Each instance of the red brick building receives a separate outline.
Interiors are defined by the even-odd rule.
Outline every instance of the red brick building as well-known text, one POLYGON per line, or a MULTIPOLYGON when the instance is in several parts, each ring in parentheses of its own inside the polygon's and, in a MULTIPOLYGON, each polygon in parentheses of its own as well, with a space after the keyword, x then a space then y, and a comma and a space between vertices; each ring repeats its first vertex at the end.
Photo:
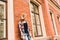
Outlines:
POLYGON ((34 39, 32 40, 60 40, 60 0, 0 0, 0 14, 1 12, 0 17, 0 31, 1 29, 0 34, 0 38, 4 40, 6 39, 7 40, 20 40, 20 38, 18 30, 18 23, 20 19, 20 16, 25 15, 25 19, 28 23, 28 27, 30 28, 29 34, 30 33, 32 38, 34 39))
POLYGON ((59 24, 59 20, 60 20, 60 11, 59 10, 60 10, 60 0, 14 0, 14 22, 15 24, 14 24, 14 27, 15 27, 15 39, 18 40, 20 38, 18 37, 18 31, 17 30, 18 28, 17 27, 18 22, 21 15, 23 15, 24 14, 26 16, 26 20, 27 20, 29 27, 32 31, 31 32, 33 39, 39 40, 38 39, 44 40, 46 38, 46 40, 47 40, 50 36, 53 40, 55 38, 59 40, 58 38, 60 34, 60 24, 59 24), (38 25, 40 25, 38 26, 38 25), (39 27, 40 26, 40 27, 39 27), (56 37, 57 37, 57 38, 56 37))

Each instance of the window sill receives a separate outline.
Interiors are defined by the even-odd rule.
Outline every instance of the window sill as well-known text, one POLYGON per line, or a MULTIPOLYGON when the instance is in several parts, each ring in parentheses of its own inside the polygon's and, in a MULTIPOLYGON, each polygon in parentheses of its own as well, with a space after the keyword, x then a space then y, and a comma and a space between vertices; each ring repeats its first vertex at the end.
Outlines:
POLYGON ((33 40, 52 40, 52 38, 50 37, 36 37, 38 38, 33 38, 33 40))

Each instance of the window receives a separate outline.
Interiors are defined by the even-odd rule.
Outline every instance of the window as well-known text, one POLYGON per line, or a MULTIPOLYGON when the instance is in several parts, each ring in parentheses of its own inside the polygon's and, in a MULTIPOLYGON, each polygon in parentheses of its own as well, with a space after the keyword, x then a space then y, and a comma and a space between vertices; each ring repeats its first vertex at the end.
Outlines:
POLYGON ((37 36, 42 36, 42 31, 41 28, 42 30, 41 26, 39 13, 39 6, 38 6, 32 2, 30 2, 31 14, 32 22, 34 33, 35 38, 37 36))
POLYGON ((1 1, 0 1, 0 38, 6 38, 6 10, 5 7, 6 9, 5 5, 6 7, 5 2, 1 1))
POLYGON ((54 25, 54 20, 52 12, 50 12, 51 19, 54 31, 54 32, 56 36, 55 24, 54 25))

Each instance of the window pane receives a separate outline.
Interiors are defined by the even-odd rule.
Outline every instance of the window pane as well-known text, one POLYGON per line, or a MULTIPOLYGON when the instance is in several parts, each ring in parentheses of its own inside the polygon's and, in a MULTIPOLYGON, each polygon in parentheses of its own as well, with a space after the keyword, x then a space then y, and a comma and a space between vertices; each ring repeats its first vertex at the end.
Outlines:
POLYGON ((0 19, 0 38, 3 38, 4 36, 4 21, 3 23, 0 19))
POLYGON ((40 35, 38 36, 42 35, 41 33, 41 29, 40 26, 37 26, 38 35, 40 35))
POLYGON ((51 19, 54 31, 54 32, 56 36, 56 33, 54 21, 53 13, 51 11, 50 13, 51 19))
POLYGON ((41 29, 40 20, 39 15, 36 14, 35 17, 36 15, 36 19, 37 27, 38 35, 43 35, 41 33, 41 29))
POLYGON ((32 14, 31 12, 32 18, 33 25, 35 25, 35 17, 33 12, 32 14))
POLYGON ((4 5, 0 4, 0 18, 4 18, 4 5))
POLYGON ((6 36, 6 20, 3 20, 6 18, 5 11, 6 11, 5 8, 5 2, 0 1, 0 38, 5 38, 6 36))
POLYGON ((31 12, 34 12, 34 8, 32 3, 30 4, 31 8, 31 12))
POLYGON ((37 36, 37 32, 36 25, 34 13, 31 13, 32 19, 33 27, 34 31, 34 35, 37 36))
POLYGON ((34 36, 37 36, 37 29, 35 25, 33 25, 34 31, 34 36))
POLYGON ((38 24, 40 24, 40 20, 39 15, 35 14, 36 18, 37 25, 38 24))
POLYGON ((38 6, 34 5, 34 12, 37 13, 38 13, 38 6))

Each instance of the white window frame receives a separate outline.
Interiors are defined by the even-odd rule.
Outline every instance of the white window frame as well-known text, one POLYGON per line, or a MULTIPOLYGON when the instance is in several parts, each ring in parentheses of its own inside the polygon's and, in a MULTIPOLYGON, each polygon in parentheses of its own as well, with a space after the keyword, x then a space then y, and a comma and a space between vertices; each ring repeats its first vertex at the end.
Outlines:
MULTIPOLYGON (((0 4, 4 5, 4 19, 6 19, 6 6, 5 2, 1 1, 0 0, 0 4)), ((4 37, 2 38, 6 38, 6 20, 4 20, 4 35, 3 33, 4 37)))
POLYGON ((54 24, 53 29, 56 34, 55 36, 58 36, 57 28, 56 25, 54 15, 52 11, 50 10, 48 11, 52 13, 52 14, 53 26, 54 24))
MULTIPOLYGON (((33 37, 34 37, 34 39, 40 39, 40 38, 45 38, 46 36, 45 24, 44 24, 43 14, 42 14, 42 8, 41 5, 35 0, 31 1, 36 4, 39 5, 39 15, 40 15, 41 26, 42 26, 42 33, 43 33, 43 36, 40 37, 36 37, 34 36, 34 29, 33 29, 33 25, 32 25, 33 37)), ((29 7, 30 7, 30 2, 31 0, 29 0, 29 7)), ((31 16, 31 9, 30 9, 30 16, 31 16)), ((31 17, 31 22, 32 22, 32 17, 31 17)), ((32 24, 33 24, 33 23, 32 24)))

